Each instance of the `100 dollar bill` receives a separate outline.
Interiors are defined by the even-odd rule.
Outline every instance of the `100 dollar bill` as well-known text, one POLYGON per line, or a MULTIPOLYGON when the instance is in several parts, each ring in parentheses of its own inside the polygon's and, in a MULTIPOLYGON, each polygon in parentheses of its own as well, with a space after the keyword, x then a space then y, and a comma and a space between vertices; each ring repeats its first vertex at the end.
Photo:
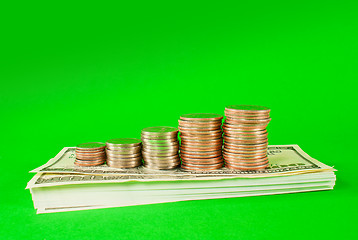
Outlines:
MULTIPOLYGON (((66 147, 52 159, 42 166, 31 171, 37 173, 51 173, 74 174, 87 174, 92 176, 97 175, 97 178, 108 178, 113 177, 124 180, 131 181, 135 180, 142 181, 185 180, 200 180, 198 179, 208 180, 221 179, 231 177, 269 177, 285 175, 291 175, 310 172, 333 171, 334 169, 314 159, 308 155, 297 145, 272 145, 268 147, 269 167, 263 170, 246 171, 234 170, 224 168, 207 172, 192 172, 184 171, 179 168, 172 170, 153 170, 142 167, 127 169, 118 169, 109 167, 105 165, 86 167, 82 167, 74 165, 75 155, 75 147, 66 147)), ((86 177, 81 175, 80 177, 86 177)), ((46 181, 52 181, 47 179, 46 181)))

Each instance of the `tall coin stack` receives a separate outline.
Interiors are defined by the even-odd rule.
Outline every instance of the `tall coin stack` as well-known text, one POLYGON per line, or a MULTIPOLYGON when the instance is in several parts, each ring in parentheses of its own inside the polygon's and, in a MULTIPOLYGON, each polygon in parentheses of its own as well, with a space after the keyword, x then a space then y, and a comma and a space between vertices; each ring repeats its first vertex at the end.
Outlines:
POLYGON ((111 167, 120 168, 132 168, 140 166, 142 164, 141 145, 141 140, 133 138, 119 138, 115 139, 111 139, 106 142, 107 165, 111 167))
POLYGON ((182 169, 190 171, 203 171, 219 169, 223 166, 222 149, 222 122, 223 116, 218 114, 202 113, 198 113, 194 114, 186 114, 181 116, 179 122, 179 127, 181 142, 180 154, 182 162, 182 169))
POLYGON ((144 166, 151 169, 172 169, 176 167, 180 164, 180 159, 178 153, 179 148, 178 135, 178 129, 173 127, 149 127, 143 129, 141 133, 141 138, 143 145, 142 153, 144 161, 144 166))
POLYGON ((75 150, 76 156, 75 165, 80 166, 94 166, 101 165, 105 162, 106 158, 105 149, 105 145, 104 143, 96 142, 89 142, 91 143, 86 143, 80 144, 76 146, 76 152, 75 150))
POLYGON ((268 165, 267 149, 268 143, 267 132, 266 128, 271 119, 269 115, 271 110, 267 107, 247 105, 230 105, 225 108, 225 113, 226 119, 223 126, 224 134, 224 149, 223 154, 226 167, 233 169, 244 170, 257 170, 266 168, 268 165))

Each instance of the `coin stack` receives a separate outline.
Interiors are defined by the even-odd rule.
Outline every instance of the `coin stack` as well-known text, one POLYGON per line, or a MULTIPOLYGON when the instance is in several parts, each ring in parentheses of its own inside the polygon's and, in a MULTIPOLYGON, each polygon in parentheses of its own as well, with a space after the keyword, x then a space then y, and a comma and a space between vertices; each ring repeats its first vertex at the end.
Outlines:
POLYGON ((178 135, 178 129, 173 127, 149 127, 143 129, 141 134, 141 138, 143 145, 142 153, 144 161, 144 166, 151 169, 172 169, 176 167, 180 164, 180 159, 178 153, 179 148, 178 135))
POLYGON ((267 132, 266 128, 271 119, 269 115, 271 110, 267 107, 247 105, 230 105, 225 108, 225 113, 226 119, 223 126, 224 134, 224 149, 223 154, 226 167, 233 169, 244 170, 256 170, 265 169, 268 165, 267 149, 268 143, 267 132))
POLYGON ((106 143, 107 165, 111 167, 120 168, 132 168, 140 166, 142 164, 141 145, 141 140, 133 138, 118 138, 116 139, 112 139, 107 141, 106 143))
POLYGON ((223 116, 218 114, 202 113, 197 113, 195 114, 186 114, 181 116, 179 122, 179 127, 181 142, 180 154, 182 162, 182 169, 190 171, 204 171, 218 169, 223 166, 222 149, 222 128, 221 130, 223 116))
POLYGON ((106 158, 105 149, 105 145, 104 143, 96 142, 91 142, 89 143, 85 143, 77 145, 76 150, 76 156, 75 165, 80 166, 94 166, 101 165, 105 162, 106 158))

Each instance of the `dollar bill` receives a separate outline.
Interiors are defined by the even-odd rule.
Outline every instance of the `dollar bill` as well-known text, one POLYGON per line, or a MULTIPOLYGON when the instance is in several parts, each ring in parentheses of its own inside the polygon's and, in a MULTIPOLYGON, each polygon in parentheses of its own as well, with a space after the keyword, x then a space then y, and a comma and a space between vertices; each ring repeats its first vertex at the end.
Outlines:
POLYGON ((118 182, 135 181, 167 181, 190 180, 214 180, 232 178, 249 178, 270 177, 292 175, 312 172, 333 171, 334 169, 312 158, 308 155, 297 145, 271 145, 268 150, 270 165, 267 169, 259 171, 246 171, 232 170, 225 168, 209 172, 191 172, 183 171, 179 168, 174 170, 152 170, 142 167, 130 169, 121 169, 111 168, 106 165, 91 167, 79 167, 74 165, 75 151, 75 147, 66 147, 54 158, 42 166, 31 171, 37 173, 47 173, 45 175, 38 174, 30 181, 28 186, 44 186, 61 185, 61 182, 73 183, 93 181, 97 182, 108 181, 118 182), (61 172, 61 175, 55 175, 61 172))

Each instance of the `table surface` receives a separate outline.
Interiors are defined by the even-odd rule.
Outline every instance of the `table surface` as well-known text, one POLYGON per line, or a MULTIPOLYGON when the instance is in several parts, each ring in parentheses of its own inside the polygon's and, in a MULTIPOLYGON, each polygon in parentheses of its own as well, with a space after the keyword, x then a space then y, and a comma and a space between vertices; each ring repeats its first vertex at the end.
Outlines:
POLYGON ((109 4, 92 5, 88 3, 35 3, 6 5, 0 17, 4 24, 0 47, 0 111, 0 159, 3 163, 0 179, 2 194, 0 200, 0 239, 247 239, 334 239, 357 239, 357 175, 354 167, 356 163, 357 133, 356 88, 353 81, 357 79, 357 30, 356 3, 332 3, 323 1, 292 3, 254 1, 256 3, 212 5, 208 2, 170 3, 147 3, 109 4), (39 215, 35 213, 29 191, 24 188, 33 175, 27 172, 53 158, 64 146, 74 146, 81 142, 102 141, 119 137, 140 137, 141 128, 153 126, 177 126, 180 114, 201 112, 223 114, 225 106, 233 104, 256 104, 270 107, 272 120, 268 127, 270 144, 297 144, 311 156, 338 169, 335 190, 281 195, 181 202, 39 215))

